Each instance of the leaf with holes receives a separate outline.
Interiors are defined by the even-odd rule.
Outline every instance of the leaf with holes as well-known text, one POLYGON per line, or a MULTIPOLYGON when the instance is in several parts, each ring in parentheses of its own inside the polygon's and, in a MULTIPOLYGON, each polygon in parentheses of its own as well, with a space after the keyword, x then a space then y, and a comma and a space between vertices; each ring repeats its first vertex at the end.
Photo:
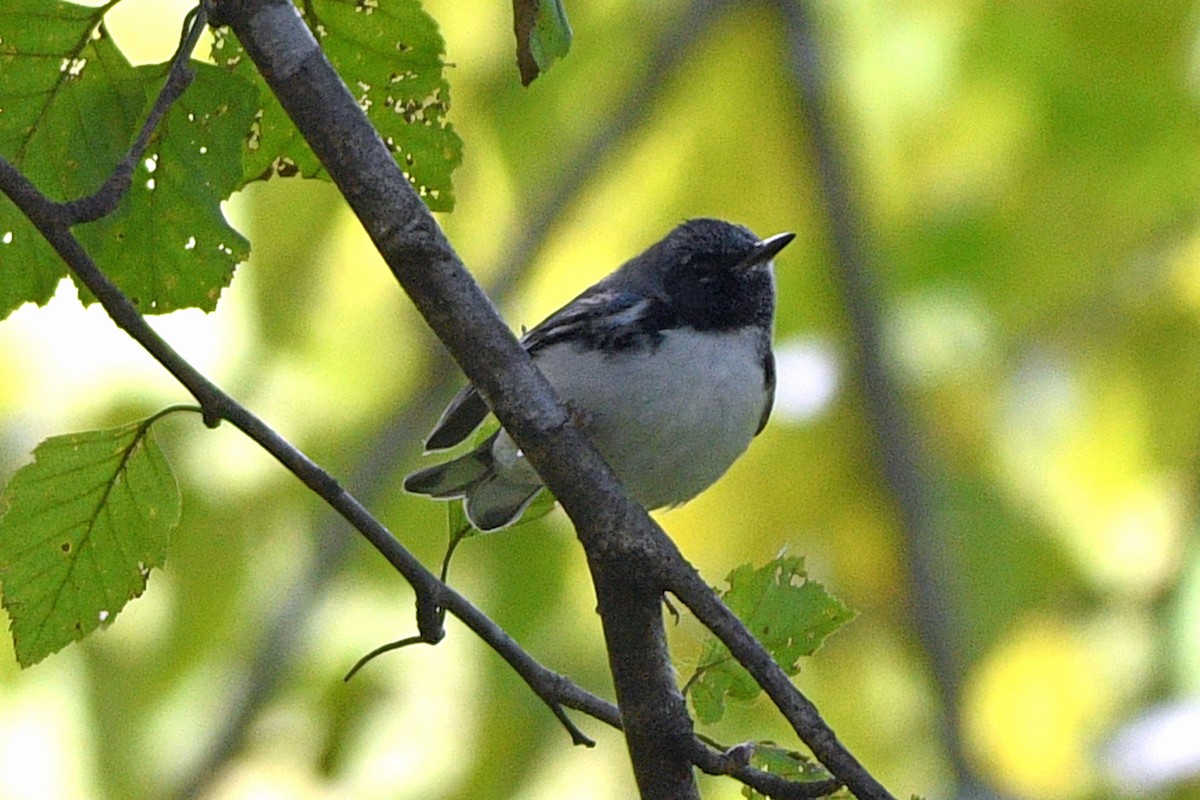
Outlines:
POLYGON ((252 84, 257 89, 258 105, 253 123, 243 134, 242 165, 242 184, 258 180, 265 180, 276 175, 329 179, 323 167, 281 106, 232 32, 227 28, 216 28, 214 34, 211 55, 216 64, 233 75, 252 84))
MULTIPOLYGON (((134 132, 147 97, 141 78, 110 39, 100 22, 103 10, 44 0, 6 0, 0 26, 0 153, 52 199, 69 200, 95 192, 121 160, 134 132)), ((67 271, 65 265, 8 198, 0 194, 0 302, 0 320, 24 302, 46 303, 67 271)))
POLYGON ((18 662, 27 667, 110 621, 128 601, 143 593, 150 568, 162 565, 170 536, 180 518, 181 502, 174 476, 151 434, 150 419, 112 429, 57 436, 43 441, 34 451, 34 462, 20 469, 10 481, 0 501, 0 580, 18 662))
MULTIPOLYGON (((113 215, 75 229, 78 236, 104 271, 144 313, 167 313, 184 307, 213 311, 222 289, 230 283, 235 267, 249 256, 249 244, 226 220, 220 206, 242 183, 242 146, 245 131, 251 128, 257 108, 257 95, 253 86, 212 65, 192 61, 194 79, 184 94, 173 104, 152 137, 145 158, 135 171, 133 183, 113 215)), ((156 98, 167 73, 165 64, 137 68, 151 99, 156 98)), ((81 296, 87 303, 93 298, 81 287, 81 296)))
MULTIPOLYGON (((418 0, 311 0, 302 4, 305 20, 332 64, 353 92, 415 188, 432 210, 447 211, 453 209, 452 172, 462 160, 462 142, 445 118, 449 102, 449 86, 443 74, 445 45, 435 21, 422 9, 418 0)), ((260 109, 255 126, 248 136, 244 172, 246 181, 297 173, 306 176, 323 176, 323 170, 257 72, 235 37, 226 30, 217 30, 212 51, 215 63, 259 85, 260 109)))
MULTIPOLYGON (((828 593, 821 584, 807 579, 803 558, 782 556, 758 569, 746 564, 732 571, 727 579, 730 588, 723 594, 724 601, 767 649, 789 676, 799 672, 798 660, 815 652, 829 635, 853 618, 854 612, 828 593)), ((718 722, 724 714, 726 698, 751 700, 762 690, 719 639, 711 635, 704 644, 696 671, 687 688, 698 719, 706 723, 718 722)))

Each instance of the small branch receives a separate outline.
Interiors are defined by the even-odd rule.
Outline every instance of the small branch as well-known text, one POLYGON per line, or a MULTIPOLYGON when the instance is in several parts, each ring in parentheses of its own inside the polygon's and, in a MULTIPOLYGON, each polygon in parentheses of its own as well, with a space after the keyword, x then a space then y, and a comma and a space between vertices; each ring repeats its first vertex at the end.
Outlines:
POLYGON ((368 663, 377 657, 391 651, 402 649, 411 645, 426 643, 421 636, 412 636, 378 646, 357 660, 342 680, 348 682, 368 663))
POLYGON ((842 782, 833 779, 810 781, 793 781, 751 766, 749 760, 753 750, 753 744, 738 745, 723 752, 711 749, 697 738, 693 746, 692 758, 695 764, 707 774, 733 777, 761 794, 774 800, 811 800, 829 795, 841 788, 842 782))
POLYGON ((206 7, 202 4, 189 11, 184 20, 180 43, 172 59, 165 82, 144 122, 138 135, 122 160, 102 186, 90 196, 60 203, 46 202, 50 205, 41 213, 55 216, 60 224, 67 226, 95 221, 112 213, 131 186, 133 175, 147 148, 154 132, 173 103, 182 95, 195 76, 187 64, 206 25, 208 17, 206 7))

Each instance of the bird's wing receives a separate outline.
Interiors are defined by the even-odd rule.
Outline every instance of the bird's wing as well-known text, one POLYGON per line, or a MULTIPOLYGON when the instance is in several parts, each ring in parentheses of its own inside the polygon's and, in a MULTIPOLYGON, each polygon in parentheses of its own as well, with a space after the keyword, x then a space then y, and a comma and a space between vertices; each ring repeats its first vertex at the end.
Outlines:
POLYGON ((660 304, 638 292, 593 287, 541 323, 522 337, 522 342, 531 356, 547 346, 566 340, 574 340, 594 346, 604 343, 611 344, 618 340, 647 333, 644 326, 657 326, 660 320, 648 318, 660 304))
MULTIPOLYGON (((532 356, 543 348, 566 339, 578 337, 582 341, 595 342, 600 339, 629 335, 628 324, 641 316, 649 299, 637 293, 607 289, 597 286, 579 296, 524 335, 520 342, 532 356)), ((476 429, 490 411, 487 404, 471 384, 458 392, 450 402, 424 443, 427 451, 443 450, 461 443, 476 429)))

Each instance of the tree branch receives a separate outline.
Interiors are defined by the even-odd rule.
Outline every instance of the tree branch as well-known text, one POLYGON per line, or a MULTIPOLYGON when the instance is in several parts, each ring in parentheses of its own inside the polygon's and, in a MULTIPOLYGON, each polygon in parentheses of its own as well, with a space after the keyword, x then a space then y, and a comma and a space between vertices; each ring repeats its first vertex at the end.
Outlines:
MULTIPOLYGON (((488 295, 502 308, 531 263, 535 263, 553 228, 574 205, 616 147, 643 123, 651 109, 656 106, 694 45, 731 6, 730 0, 697 0, 674 15, 646 50, 652 55, 636 82, 630 85, 622 98, 607 107, 613 112, 592 129, 591 135, 560 165, 548 187, 543 184, 521 204, 527 211, 524 224, 511 237, 495 268, 489 271, 488 295)), ((233 698, 220 731, 213 735, 205 756, 193 765, 176 796, 181 799, 199 797, 222 770, 222 765, 242 748, 245 732, 263 707, 296 651, 296 641, 326 584, 344 560, 351 539, 334 530, 341 518, 335 512, 319 523, 315 539, 319 548, 266 628, 246 677, 245 688, 233 698)), ((404 405, 380 432, 368 438, 374 443, 347 483, 365 505, 372 506, 405 446, 425 433, 421 428, 440 411, 434 399, 447 396, 459 378, 445 358, 415 358, 425 366, 425 375, 414 379, 420 401, 404 405)), ((778 796, 769 788, 782 779, 752 768, 734 773, 716 765, 720 759, 698 741, 692 762, 708 774, 733 776, 765 795, 778 796)), ((581 711, 619 729, 621 720, 615 705, 596 706, 591 696, 560 676, 563 686, 551 694, 566 707, 581 711)))
MULTIPOLYGON (((368 540, 413 587, 416 595, 418 630, 423 641, 436 644, 443 636, 441 609, 451 612, 490 645, 527 683, 562 721, 562 710, 550 691, 563 692, 562 679, 532 658, 503 629, 452 588, 442 583, 399 543, 354 497, 344 490, 332 476, 196 370, 146 323, 130 300, 100 270, 76 238, 53 215, 47 220, 45 197, 6 160, 0 157, 0 189, 21 209, 121 329, 131 336, 196 398, 209 427, 226 420, 252 439, 323 499, 368 540)), ((602 717, 607 713, 606 702, 579 689, 569 695, 576 706, 602 717)), ((567 726, 578 739, 578 730, 567 726)))
MULTIPOLYGON (((665 797, 658 775, 670 776, 665 783, 677 787, 682 741, 691 736, 690 720, 672 676, 661 668, 665 654, 636 652, 630 644, 652 642, 662 634, 658 592, 668 587, 719 635, 759 681, 821 761, 862 799, 891 797, 837 741, 827 726, 807 726, 820 716, 710 590, 641 508, 630 501, 608 468, 555 399, 551 389, 463 266, 291 5, 283 0, 226 0, 218 4, 221 22, 231 26, 253 61, 346 198, 403 288, 546 482, 573 521, 592 568, 612 662, 640 665, 641 686, 616 685, 635 773, 644 798, 665 797), (648 604, 653 589, 655 607, 652 615, 644 605, 625 619, 610 619, 606 612, 623 608, 621 593, 648 604), (674 726, 667 730, 634 730, 653 716, 674 726), (670 568, 641 561, 637 556, 653 551, 670 568), (712 603, 725 611, 713 616, 712 603), (678 588, 663 579, 681 580, 678 588)), ((624 666, 613 677, 627 676, 624 666)))
MULTIPOLYGON (((589 542, 637 530, 636 521, 640 517, 642 531, 654 530, 644 510, 631 503, 603 461, 556 400, 551 389, 465 268, 328 61, 289 1, 228 0, 217 5, 220 21, 232 28, 248 54, 342 192, 404 289, 549 485, 575 524, 593 567, 612 555, 589 547, 589 542)), ((655 683, 636 688, 617 686, 628 741, 641 744, 630 751, 638 784, 646 798, 696 797, 690 762, 675 743, 692 734, 686 707, 669 672, 651 667, 637 672, 655 683), (669 718, 687 723, 664 739, 661 726, 650 735, 641 735, 636 724, 673 703, 679 710, 669 718), (690 792, 670 794, 651 793, 663 775, 672 776, 672 787, 690 784, 690 792), (643 714, 628 703, 654 694, 653 711, 643 714)), ((644 613, 604 621, 611 657, 636 664, 647 654, 619 649, 621 641, 646 641, 647 635, 609 636, 616 628, 649 624, 650 616, 644 613)), ((622 585, 604 586, 605 575, 623 575, 623 570, 594 571, 599 599, 622 596, 622 585)), ((667 658, 665 652, 652 656, 656 666, 667 658)))

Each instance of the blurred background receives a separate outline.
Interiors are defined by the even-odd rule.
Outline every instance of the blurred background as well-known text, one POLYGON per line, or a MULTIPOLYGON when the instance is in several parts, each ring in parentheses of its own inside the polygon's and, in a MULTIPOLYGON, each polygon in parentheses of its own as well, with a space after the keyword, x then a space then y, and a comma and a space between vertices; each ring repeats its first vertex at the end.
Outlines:
MULTIPOLYGON (((976 0, 765 2, 582 0, 566 3, 576 35, 571 55, 527 89, 518 86, 508 4, 426 0, 446 37, 452 120, 466 144, 453 213, 439 216, 452 242, 514 326, 531 325, 688 216, 712 215, 799 237, 778 259, 780 395, 772 422, 725 478, 696 501, 658 517, 710 583, 786 551, 806 556, 811 576, 860 612, 796 678, 845 743, 900 798, 1200 798, 1200 550, 1196 544, 1200 411, 1200 6, 1181 0, 987 3, 976 0)), ((345 684, 341 677, 363 652, 414 632, 412 591, 377 555, 290 476, 233 431, 173 417, 159 431, 183 488, 185 512, 166 565, 108 629, 22 673, 0 642, 0 798, 623 798, 635 794, 622 739, 595 721, 575 716, 599 746, 579 749, 510 668, 451 618, 444 643, 385 655, 345 684)), ((399 483, 459 377, 329 185, 274 179, 231 198, 227 212, 254 247, 216 313, 182 312, 153 322, 181 352, 357 492, 406 546, 435 568, 446 545, 444 506, 403 495, 399 483)), ((166 375, 67 285, 46 309, 23 308, 0 325, 0 475, 6 481, 42 437, 128 421, 186 397, 166 375)), ((463 544, 450 580, 549 667, 612 697, 585 561, 559 512, 527 527, 463 544)), ((109 17, 114 36, 136 62, 168 58, 187 3, 126 0, 109 17)), ((796 741, 765 701, 737 707, 711 734, 722 741, 796 741)), ((680 675, 689 676, 703 632, 687 618, 671 630, 680 675)), ((740 798, 734 781, 702 778, 705 798, 740 798)))

